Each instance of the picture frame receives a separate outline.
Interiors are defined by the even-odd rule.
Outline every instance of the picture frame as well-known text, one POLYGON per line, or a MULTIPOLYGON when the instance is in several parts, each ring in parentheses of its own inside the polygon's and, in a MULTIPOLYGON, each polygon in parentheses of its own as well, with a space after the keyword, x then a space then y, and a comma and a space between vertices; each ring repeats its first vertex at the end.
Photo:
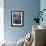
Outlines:
POLYGON ((24 26, 24 11, 11 11, 11 26, 15 26, 14 27, 16 26, 19 27, 24 26))

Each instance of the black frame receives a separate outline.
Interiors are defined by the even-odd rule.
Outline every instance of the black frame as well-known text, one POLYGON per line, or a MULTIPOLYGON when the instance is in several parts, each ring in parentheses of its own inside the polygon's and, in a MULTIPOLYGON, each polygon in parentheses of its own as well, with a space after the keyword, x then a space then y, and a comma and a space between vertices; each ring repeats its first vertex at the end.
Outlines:
POLYGON ((24 26, 24 11, 11 11, 11 26, 14 27, 20 27, 24 26), (22 17, 22 23, 21 21, 22 25, 13 25, 13 19, 12 21, 13 17, 13 13, 17 14, 16 13, 18 12, 23 14, 21 15, 22 17))

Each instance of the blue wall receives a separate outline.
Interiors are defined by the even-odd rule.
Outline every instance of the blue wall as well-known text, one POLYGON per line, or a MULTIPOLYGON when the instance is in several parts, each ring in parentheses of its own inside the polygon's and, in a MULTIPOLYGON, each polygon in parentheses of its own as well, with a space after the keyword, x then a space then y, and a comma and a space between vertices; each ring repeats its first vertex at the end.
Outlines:
MULTIPOLYGON (((43 21, 44 22, 40 21, 40 25, 45 26, 46 28, 46 10, 43 12, 42 18, 43 16, 43 21)), ((46 9, 46 4, 46 0, 41 0, 40 3, 40 10, 43 11, 41 10, 46 9)))
POLYGON ((4 6, 5 4, 4 15, 4 21, 5 19, 4 24, 5 27, 4 28, 5 34, 4 32, 5 38, 5 40, 10 41, 17 41, 21 38, 25 36, 30 30, 31 32, 33 18, 37 16, 36 15, 35 12, 39 11, 40 7, 40 0, 5 0, 4 3, 5 1, 4 6), (11 27, 11 11, 17 11, 18 10, 23 10, 24 12, 24 26, 22 27, 11 27))

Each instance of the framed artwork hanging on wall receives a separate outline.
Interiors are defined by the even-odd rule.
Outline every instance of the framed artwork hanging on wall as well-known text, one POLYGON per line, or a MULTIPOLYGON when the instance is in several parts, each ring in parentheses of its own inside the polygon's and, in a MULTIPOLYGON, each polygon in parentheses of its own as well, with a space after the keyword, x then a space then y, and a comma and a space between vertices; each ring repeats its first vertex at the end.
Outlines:
POLYGON ((11 11, 11 26, 18 26, 16 27, 20 26, 18 27, 24 26, 24 11, 11 11))

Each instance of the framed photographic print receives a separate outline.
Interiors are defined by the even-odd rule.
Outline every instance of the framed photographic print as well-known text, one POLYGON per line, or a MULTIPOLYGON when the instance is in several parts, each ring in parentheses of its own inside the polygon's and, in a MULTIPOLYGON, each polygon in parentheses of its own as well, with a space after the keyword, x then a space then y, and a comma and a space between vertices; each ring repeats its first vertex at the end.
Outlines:
POLYGON ((18 27, 23 26, 24 26, 24 11, 11 11, 11 26, 20 26, 18 27))

